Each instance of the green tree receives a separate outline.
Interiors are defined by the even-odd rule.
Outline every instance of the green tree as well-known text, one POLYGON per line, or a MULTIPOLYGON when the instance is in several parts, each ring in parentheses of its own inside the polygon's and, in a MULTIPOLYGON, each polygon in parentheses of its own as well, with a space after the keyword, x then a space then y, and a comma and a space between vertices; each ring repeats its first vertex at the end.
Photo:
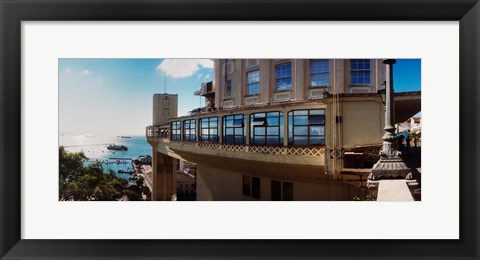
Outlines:
POLYGON ((111 201, 118 200, 123 197, 124 193, 127 189, 128 183, 127 181, 116 176, 114 171, 104 172, 102 165, 98 163, 91 164, 85 167, 83 163, 87 157, 82 153, 70 153, 60 146, 59 151, 60 156, 59 163, 59 200, 78 200, 82 201, 89 200, 106 200, 111 201))
POLYGON ((66 178, 70 176, 75 176, 79 174, 83 171, 83 161, 87 159, 88 159, 84 154, 83 152, 75 153, 69 153, 65 150, 63 146, 60 146, 59 151, 59 163, 60 161, 59 173, 60 177, 66 178))
POLYGON ((145 177, 141 176, 136 180, 136 184, 139 188, 140 187, 144 185, 144 178, 145 177))
POLYGON ((125 192, 125 193, 128 197, 130 201, 138 201, 143 200, 142 192, 140 188, 136 185, 130 185, 126 191, 125 192))

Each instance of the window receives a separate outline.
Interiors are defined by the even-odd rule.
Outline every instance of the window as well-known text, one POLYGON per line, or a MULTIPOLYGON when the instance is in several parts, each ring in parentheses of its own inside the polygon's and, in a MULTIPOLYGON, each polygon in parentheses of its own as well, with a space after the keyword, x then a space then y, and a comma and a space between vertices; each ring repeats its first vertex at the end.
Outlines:
POLYGON ((189 120, 185 120, 184 123, 183 129, 184 137, 184 141, 196 141, 196 121, 195 119, 191 119, 189 120))
POLYGON ((170 99, 169 101, 168 96, 165 96, 165 99, 163 99, 163 106, 162 115, 165 116, 169 116, 170 114, 170 99))
POLYGON ((168 97, 164 97, 166 98, 163 100, 163 108, 167 108, 167 110, 170 106, 170 99, 169 101, 168 97))
POLYGON ((292 201, 293 199, 293 183, 287 182, 282 182, 282 197, 284 201, 292 201))
POLYGON ((226 96, 230 96, 231 94, 232 86, 232 82, 231 80, 227 80, 226 82, 225 93, 226 96))
POLYGON ((227 74, 228 76, 228 74, 232 74, 234 69, 233 64, 233 59, 227 59, 224 61, 223 68, 223 75, 227 74))
POLYGON ((321 60, 312 60, 310 61, 311 83, 311 87, 322 87, 329 86, 329 60, 327 59, 323 59, 321 60))
POLYGON ((246 68, 251 68, 259 65, 259 59, 246 59, 246 68))
POLYGON ((174 140, 181 140, 181 122, 179 121, 174 121, 172 122, 171 123, 171 139, 174 140))
POLYGON ((251 197, 256 199, 260 199, 260 178, 243 175, 242 177, 243 181, 242 186, 242 194, 245 196, 251 197))
POLYGON ((218 142, 219 140, 218 131, 219 133, 218 118, 219 117, 207 117, 209 118, 204 118, 200 119, 199 125, 200 127, 200 141, 218 142))
POLYGON ((274 201, 282 201, 280 200, 287 201, 292 201, 293 199, 293 183, 289 182, 284 182, 273 180, 271 182, 271 200, 274 201))
POLYGON ((259 94, 260 90, 260 71, 258 70, 254 70, 256 71, 251 71, 247 73, 247 95, 254 95, 259 94))
POLYGON ((275 74, 276 82, 275 80, 276 88, 275 86, 276 91, 290 90, 291 88, 291 84, 292 80, 291 75, 291 63, 286 63, 288 64, 277 65, 275 68, 275 74))
POLYGON ((352 59, 351 62, 351 81, 352 85, 368 85, 371 83, 370 76, 370 60, 368 59, 352 59))
POLYGON ((246 136, 245 130, 245 126, 246 116, 241 114, 237 114, 239 115, 233 115, 225 116, 223 119, 223 124, 224 130, 223 135, 223 142, 226 143, 245 144, 246 136))
POLYGON ((251 194, 251 178, 252 177, 243 175, 242 178, 243 178, 242 187, 242 194, 245 196, 250 196, 251 194))
POLYGON ((325 109, 318 109, 316 110, 295 110, 288 113, 288 124, 289 145, 325 145, 325 134, 324 130, 325 120, 325 109))
POLYGON ((261 145, 282 145, 284 133, 283 128, 284 125, 283 120, 283 112, 268 112, 266 113, 255 113, 250 116, 250 144, 261 145))
POLYGON ((252 197, 256 199, 260 199, 260 178, 256 177, 252 177, 252 197))

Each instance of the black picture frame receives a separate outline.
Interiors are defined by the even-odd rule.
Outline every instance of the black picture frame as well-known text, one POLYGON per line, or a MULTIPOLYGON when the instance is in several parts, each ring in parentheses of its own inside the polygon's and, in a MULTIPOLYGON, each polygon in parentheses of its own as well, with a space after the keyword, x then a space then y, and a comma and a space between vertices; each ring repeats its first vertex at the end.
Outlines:
MULTIPOLYGON (((117 1, 99 0, 0 0, 0 16, 1 22, 0 39, 1 45, 0 96, 0 252, 1 259, 162 259, 170 258, 183 259, 214 259, 218 258, 243 259, 303 259, 307 258, 330 259, 479 259, 479 168, 479 86, 480 6, 477 0, 318 0, 260 0, 178 0, 121 0, 117 1), (269 20, 392 21, 459 21, 460 27, 460 211, 460 240, 29 240, 21 239, 21 193, 20 180, 21 156, 21 21, 109 21, 189 20, 269 20)), ((370 223, 363 223, 366 232, 375 227, 375 220, 370 223)), ((406 219, 399 221, 413 221, 406 219)))

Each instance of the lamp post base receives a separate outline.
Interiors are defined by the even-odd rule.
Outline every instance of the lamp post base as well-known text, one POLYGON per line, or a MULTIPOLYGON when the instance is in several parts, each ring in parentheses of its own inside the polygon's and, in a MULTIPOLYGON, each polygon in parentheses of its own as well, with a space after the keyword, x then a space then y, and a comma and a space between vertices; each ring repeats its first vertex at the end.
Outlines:
POLYGON ((379 161, 373 166, 372 171, 368 177, 368 180, 372 180, 389 179, 401 178, 409 180, 412 179, 412 174, 410 170, 399 156, 395 156, 393 157, 381 157, 379 161))

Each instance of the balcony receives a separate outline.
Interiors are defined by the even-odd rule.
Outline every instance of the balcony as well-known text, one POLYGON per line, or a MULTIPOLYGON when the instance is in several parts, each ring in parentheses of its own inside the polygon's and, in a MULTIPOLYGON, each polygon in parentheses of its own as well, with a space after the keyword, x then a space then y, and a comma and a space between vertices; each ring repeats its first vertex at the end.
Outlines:
POLYGON ((154 139, 152 138, 157 138, 169 139, 169 131, 170 127, 169 125, 165 125, 163 126, 147 126, 146 129, 146 135, 147 139, 149 138, 154 139))
POLYGON ((312 166, 324 166, 324 161, 325 147, 321 146, 309 147, 286 147, 278 146, 256 145, 249 145, 231 144, 204 142, 178 141, 171 140, 169 144, 169 148, 181 156, 186 158, 210 156, 226 159, 230 158, 251 161, 255 161, 282 164, 290 164, 312 166))
POLYGON ((325 145, 304 147, 290 146, 255 145, 223 143, 196 141, 170 140, 170 134, 169 125, 164 126, 148 126, 146 129, 146 136, 149 143, 157 146, 157 151, 173 157, 196 162, 200 157, 211 156, 216 158, 231 159, 235 159, 273 163, 282 164, 290 164, 310 166, 324 166, 325 145))

